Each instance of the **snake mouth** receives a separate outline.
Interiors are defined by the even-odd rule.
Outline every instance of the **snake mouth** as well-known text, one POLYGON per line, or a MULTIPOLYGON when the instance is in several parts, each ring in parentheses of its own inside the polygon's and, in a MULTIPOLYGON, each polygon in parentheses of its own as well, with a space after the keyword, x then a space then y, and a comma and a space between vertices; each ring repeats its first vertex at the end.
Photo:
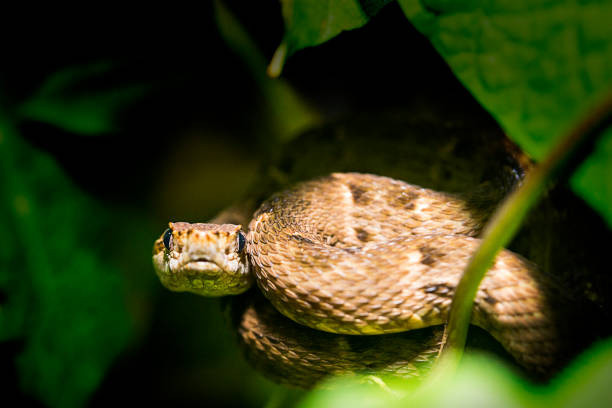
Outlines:
POLYGON ((183 265, 183 269, 188 270, 193 273, 194 272, 203 275, 200 277, 205 278, 208 276, 211 278, 215 277, 223 270, 218 264, 207 258, 204 257, 190 260, 183 265))

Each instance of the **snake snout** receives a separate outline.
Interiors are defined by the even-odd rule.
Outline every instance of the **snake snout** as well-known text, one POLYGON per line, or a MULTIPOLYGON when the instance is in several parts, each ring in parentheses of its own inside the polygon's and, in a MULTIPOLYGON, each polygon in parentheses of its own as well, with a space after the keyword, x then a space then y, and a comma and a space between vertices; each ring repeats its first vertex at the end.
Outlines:
POLYGON ((209 258, 205 257, 198 257, 198 258, 187 260, 189 261, 181 266, 181 270, 185 273, 191 275, 196 275, 204 279, 213 279, 219 276, 219 274, 224 270, 219 265, 209 258))

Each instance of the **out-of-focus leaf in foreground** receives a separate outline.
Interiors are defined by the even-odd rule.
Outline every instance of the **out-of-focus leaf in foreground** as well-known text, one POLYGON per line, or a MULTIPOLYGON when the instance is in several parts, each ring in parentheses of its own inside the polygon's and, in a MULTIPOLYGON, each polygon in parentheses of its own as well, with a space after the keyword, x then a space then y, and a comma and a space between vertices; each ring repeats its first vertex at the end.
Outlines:
POLYGON ((527 383, 504 365, 489 357, 481 355, 466 355, 456 375, 443 375, 436 380, 424 384, 418 390, 404 388, 400 385, 387 392, 378 385, 356 383, 354 379, 339 379, 332 380, 309 394, 299 406, 304 408, 348 406, 352 408, 371 407, 547 407, 606 407, 612 405, 612 392, 608 384, 612 370, 612 341, 608 341, 594 347, 579 358, 548 386, 537 386, 527 383))
POLYGON ((407 388, 398 383, 394 384, 390 390, 377 384, 358 384, 352 379, 335 379, 309 394, 300 407, 306 408, 315 407, 325 407, 348 406, 352 408, 373 407, 496 407, 504 408, 513 407, 537 406, 534 402, 538 397, 530 392, 530 385, 516 376, 498 361, 482 355, 467 355, 456 375, 441 375, 434 381, 426 382, 416 389, 409 383, 407 388))
POLYGON ((609 384, 612 377, 612 340, 609 339, 596 345, 586 352, 561 374, 557 380, 549 387, 550 394, 554 397, 550 406, 567 407, 612 407, 612 390, 609 384))
MULTIPOLYGON (((456 75, 480 102, 495 117, 511 138, 536 159, 542 159, 574 120, 587 112, 603 93, 612 90, 612 3, 606 0, 582 2, 569 1, 525 0, 511 2, 475 0, 464 2, 417 0, 398 0, 405 14, 418 30, 428 37, 456 75)), ((612 132, 607 132, 594 155, 587 160, 572 179, 573 187, 612 224, 612 154, 612 132)))
POLYGON ((104 225, 110 225, 107 213, 73 187, 51 158, 29 146, 18 137, 10 122, 0 116, 0 234, 3 238, 0 248, 0 289, 6 296, 6 301, 0 307, 0 340, 23 340, 24 348, 16 360, 23 389, 51 406, 80 406, 97 386, 112 360, 125 345, 129 337, 131 328, 124 302, 121 281, 117 271, 104 262, 103 243, 100 233, 104 225))
POLYGON ((102 62, 97 64, 66 68, 51 75, 40 88, 25 104, 21 106, 20 113, 24 118, 48 123, 74 133, 90 135, 110 132, 115 130, 116 116, 122 109, 143 95, 147 89, 146 85, 130 84, 124 87, 119 84, 107 83, 103 80, 112 75, 112 64, 102 62))

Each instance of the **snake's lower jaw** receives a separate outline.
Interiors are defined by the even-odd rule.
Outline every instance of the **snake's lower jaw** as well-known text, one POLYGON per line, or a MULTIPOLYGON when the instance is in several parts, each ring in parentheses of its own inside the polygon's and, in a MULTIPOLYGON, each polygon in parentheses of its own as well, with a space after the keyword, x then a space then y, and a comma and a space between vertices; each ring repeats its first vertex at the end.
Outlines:
POLYGON ((215 263, 204 259, 199 259, 183 264, 176 270, 161 262, 156 262, 154 257, 154 268, 163 286, 170 290, 177 292, 188 292, 207 297, 216 297, 243 293, 251 287, 253 283, 253 279, 250 273, 248 265, 239 265, 237 270, 230 272, 225 270, 215 263))
MULTIPOLYGON (((209 276, 202 275, 200 276, 196 275, 190 278, 178 291, 184 291, 207 297, 217 297, 229 295, 237 295, 245 292, 252 286, 253 280, 250 275, 240 276, 231 276, 222 270, 214 279, 209 276)), ((178 289, 171 289, 176 291, 178 289)))
POLYGON ((161 283, 168 289, 177 292, 188 292, 207 297, 218 297, 228 295, 234 295, 242 293, 249 289, 252 285, 252 280, 249 275, 241 279, 232 279, 224 276, 225 272, 221 271, 220 274, 214 277, 202 274, 186 275, 158 274, 161 283))

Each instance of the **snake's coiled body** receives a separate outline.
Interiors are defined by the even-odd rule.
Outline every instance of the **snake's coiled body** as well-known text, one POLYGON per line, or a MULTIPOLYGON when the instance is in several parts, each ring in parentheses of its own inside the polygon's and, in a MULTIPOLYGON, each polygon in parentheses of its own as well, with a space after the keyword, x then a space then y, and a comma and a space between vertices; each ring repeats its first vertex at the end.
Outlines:
POLYGON ((314 330, 294 322, 279 313, 256 289, 246 295, 234 298, 231 303, 231 309, 239 340, 250 363, 259 371, 279 383, 305 388, 309 388, 331 375, 348 375, 356 373, 360 375, 374 375, 378 377, 422 379, 431 368, 439 351, 444 330, 439 326, 406 332, 375 336, 363 336, 341 335, 314 330))
MULTIPOLYGON (((480 230, 484 217, 470 209, 463 200, 384 177, 353 173, 336 173, 328 177, 304 183, 274 196, 263 204, 251 220, 247 237, 247 251, 258 285, 264 294, 280 312, 297 322, 316 329, 343 334, 380 334, 397 332, 445 323, 454 291, 463 270, 480 241, 474 237, 480 230)), ((491 333, 523 365, 534 371, 546 371, 556 364, 558 336, 552 311, 547 298, 547 283, 531 264, 512 252, 503 250, 483 281, 476 297, 473 322, 491 333)))

